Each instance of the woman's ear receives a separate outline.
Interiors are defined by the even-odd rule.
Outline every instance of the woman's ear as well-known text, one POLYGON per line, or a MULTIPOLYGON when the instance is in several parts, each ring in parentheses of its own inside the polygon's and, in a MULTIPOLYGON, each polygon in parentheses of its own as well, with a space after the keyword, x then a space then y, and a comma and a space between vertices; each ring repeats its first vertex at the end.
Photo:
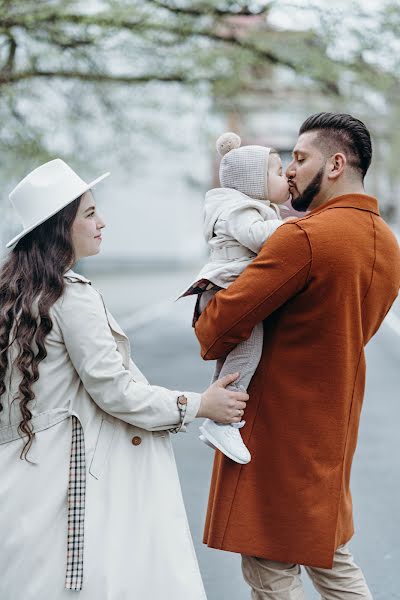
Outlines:
POLYGON ((328 164, 328 179, 335 179, 339 177, 344 172, 347 162, 346 156, 342 153, 336 153, 330 157, 328 164))

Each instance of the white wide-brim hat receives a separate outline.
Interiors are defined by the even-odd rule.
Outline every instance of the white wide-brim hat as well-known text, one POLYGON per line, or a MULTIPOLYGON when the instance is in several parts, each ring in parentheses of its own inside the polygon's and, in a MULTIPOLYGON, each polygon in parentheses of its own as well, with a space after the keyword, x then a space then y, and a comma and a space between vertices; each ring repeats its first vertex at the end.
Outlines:
POLYGON ((38 167, 26 176, 14 189, 10 194, 9 198, 21 221, 23 230, 6 244, 7 249, 12 247, 23 237, 62 209, 85 192, 89 190, 111 173, 107 172, 88 184, 83 180, 62 160, 57 158, 38 167))

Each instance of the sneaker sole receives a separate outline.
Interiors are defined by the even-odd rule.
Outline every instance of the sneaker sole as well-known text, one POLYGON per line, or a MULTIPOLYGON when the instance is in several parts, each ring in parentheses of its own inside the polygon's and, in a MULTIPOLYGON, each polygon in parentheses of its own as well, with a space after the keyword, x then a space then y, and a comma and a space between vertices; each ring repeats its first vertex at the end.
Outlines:
POLYGON ((248 461, 243 461, 239 459, 233 455, 222 446, 203 426, 200 426, 199 429, 204 437, 210 442, 214 445, 215 448, 219 450, 226 456, 235 462, 242 465, 247 464, 251 461, 251 456, 248 461))
POLYGON ((200 440, 206 445, 213 450, 216 450, 215 446, 205 437, 204 437, 202 433, 199 437, 200 440))

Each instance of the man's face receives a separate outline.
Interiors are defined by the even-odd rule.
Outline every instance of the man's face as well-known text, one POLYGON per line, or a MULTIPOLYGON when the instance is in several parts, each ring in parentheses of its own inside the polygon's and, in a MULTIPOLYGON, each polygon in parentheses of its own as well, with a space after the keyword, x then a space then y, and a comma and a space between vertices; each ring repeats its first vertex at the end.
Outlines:
POLYGON ((289 186, 292 197, 292 205, 294 209, 303 212, 318 204, 318 197, 324 187, 324 176, 326 159, 317 146, 313 143, 318 133, 311 131, 300 135, 293 151, 293 158, 286 171, 289 182, 289 186))

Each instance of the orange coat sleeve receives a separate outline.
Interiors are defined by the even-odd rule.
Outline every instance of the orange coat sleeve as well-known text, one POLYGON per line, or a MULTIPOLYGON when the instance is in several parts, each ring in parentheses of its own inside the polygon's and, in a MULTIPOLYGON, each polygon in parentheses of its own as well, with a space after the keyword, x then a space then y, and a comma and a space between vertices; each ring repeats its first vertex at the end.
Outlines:
POLYGON ((296 222, 288 222, 280 227, 266 242, 255 259, 227 289, 219 291, 209 303, 195 325, 195 331, 201 346, 201 355, 205 360, 214 359, 227 355, 238 343, 248 339, 255 325, 263 320, 301 290, 306 284, 312 261, 311 247, 307 235, 296 222))

